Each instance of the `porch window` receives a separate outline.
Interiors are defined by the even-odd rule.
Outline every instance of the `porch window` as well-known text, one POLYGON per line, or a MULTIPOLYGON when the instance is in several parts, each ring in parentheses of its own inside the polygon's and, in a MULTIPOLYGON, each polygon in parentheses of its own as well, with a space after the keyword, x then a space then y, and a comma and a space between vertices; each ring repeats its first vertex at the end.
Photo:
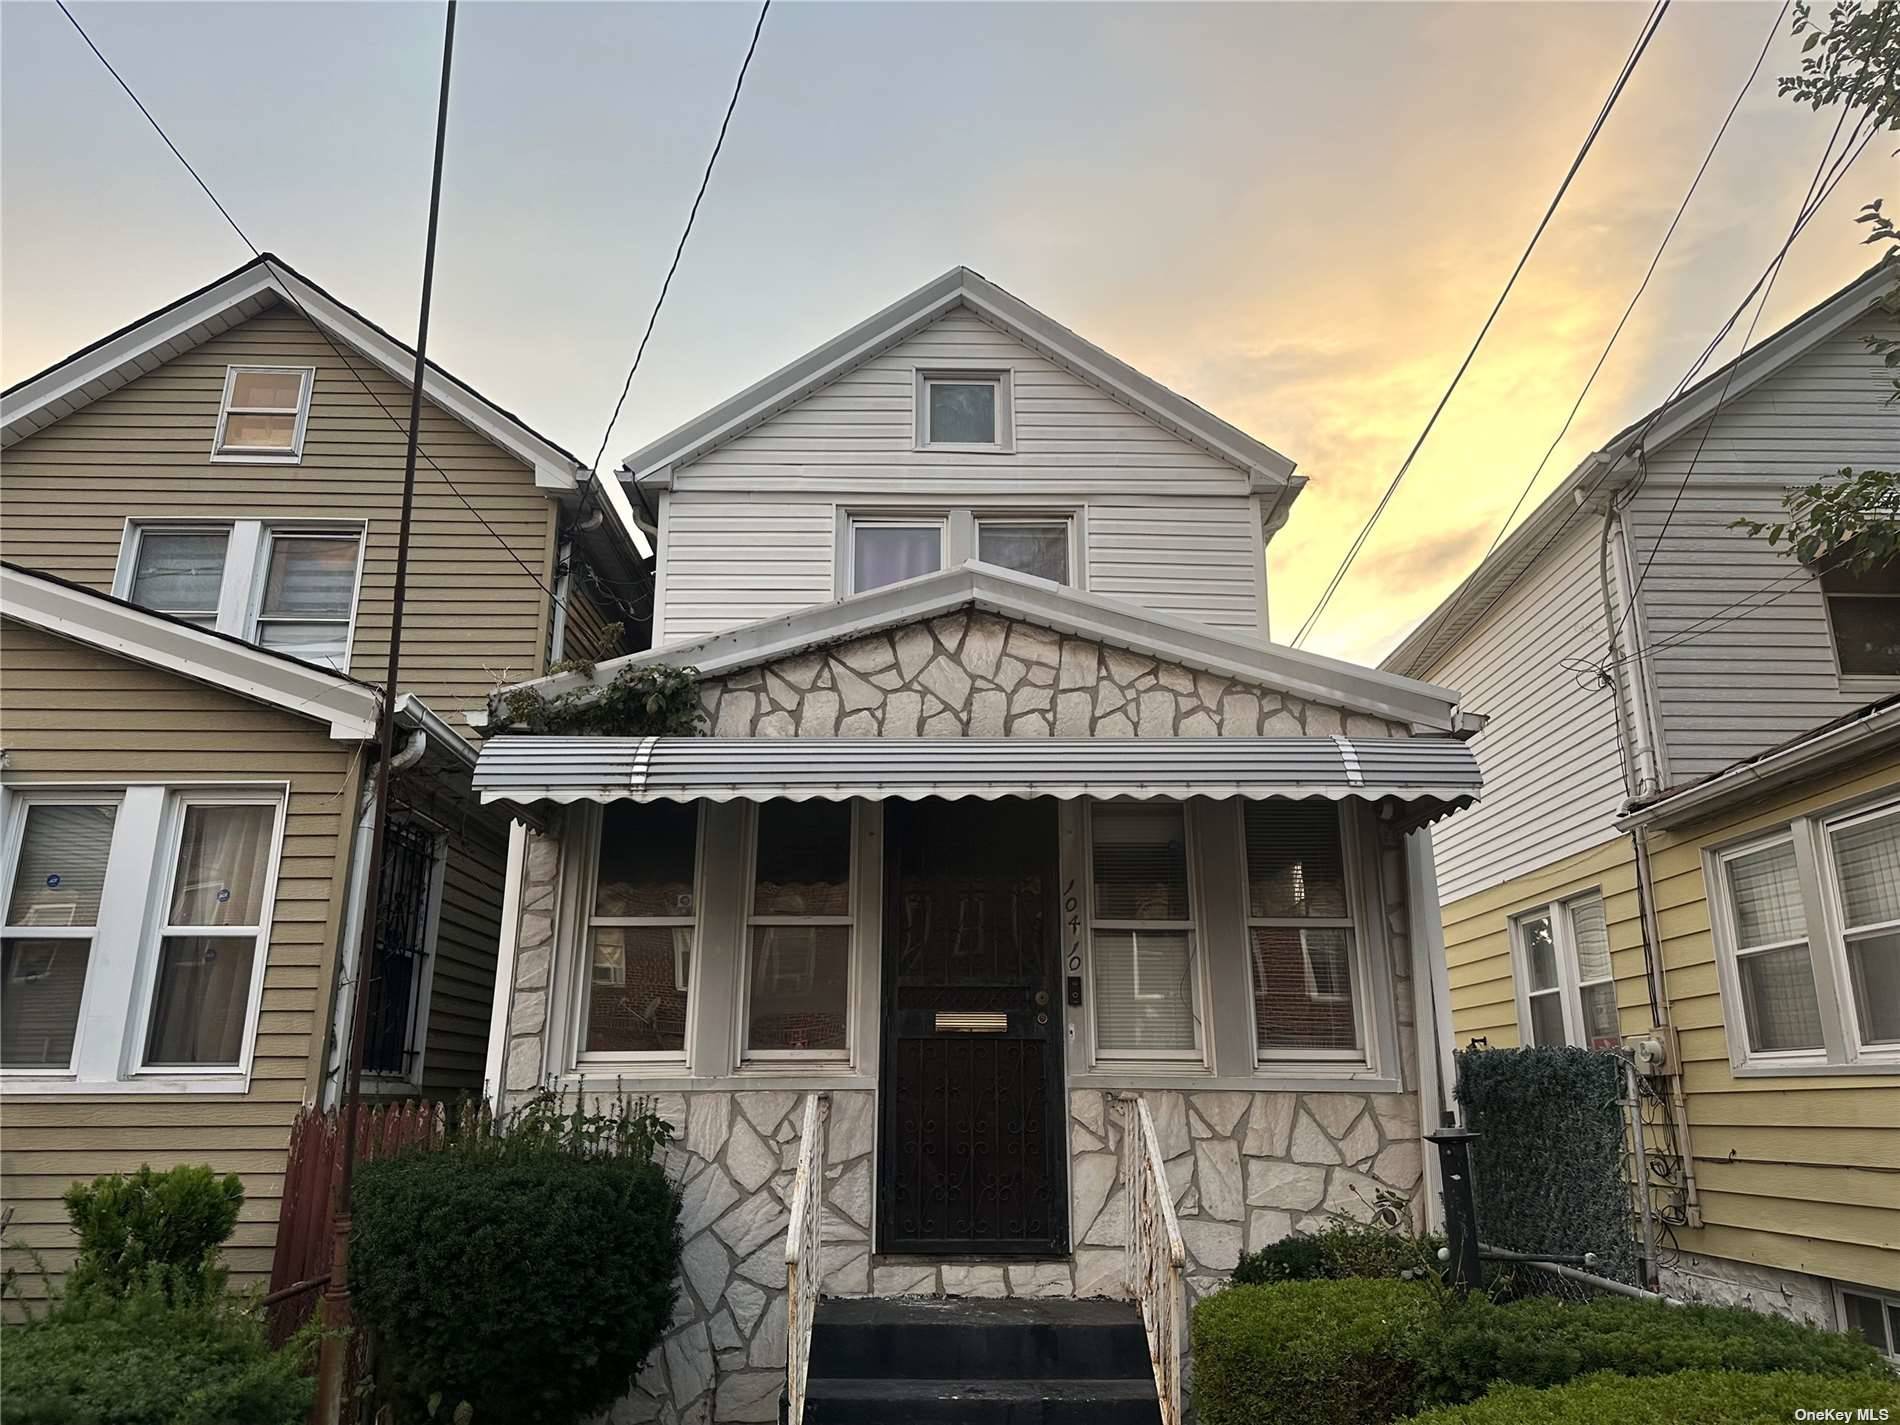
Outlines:
POLYGON ((268 898, 277 809, 275 802, 223 802, 187 794, 179 799, 175 850, 158 948, 143 1062, 149 1067, 237 1068, 242 1058, 268 898))
POLYGON ((1513 923, 1523 1015, 1520 1033, 1527 1044, 1612 1048, 1621 1042, 1606 916, 1601 896, 1595 891, 1538 907, 1517 917, 1513 923))
POLYGON ((27 805, 10 882, 4 930, 0 932, 5 985, 0 997, 0 1067, 61 1071, 70 1068, 118 807, 111 803, 46 802, 27 805))
POLYGON ((848 802, 767 802, 757 807, 748 924, 745 1053, 752 1060, 847 1056, 852 947, 852 807, 848 802))
POLYGON ((1359 1006, 1362 997, 1350 884, 1338 804, 1327 801, 1246 802, 1242 811, 1248 887, 1248 915, 1257 1052, 1261 1061, 1324 1058, 1362 1060, 1364 1053, 1359 1006))
POLYGON ((685 1052, 691 959, 696 931, 699 809, 692 803, 633 804, 615 801, 603 807, 600 818, 595 884, 587 933, 589 971, 584 990, 581 1054, 638 1059, 682 1059, 685 1052))
POLYGON ((301 456, 315 371, 311 367, 228 367, 214 445, 213 459, 265 463, 295 463, 301 456))
POLYGON ((1199 1060, 1201 1051, 1196 925, 1188 868, 1189 852, 1184 810, 1180 804, 1098 804, 1091 808, 1090 950, 1094 983, 1095 1048, 1098 1059, 1199 1060))

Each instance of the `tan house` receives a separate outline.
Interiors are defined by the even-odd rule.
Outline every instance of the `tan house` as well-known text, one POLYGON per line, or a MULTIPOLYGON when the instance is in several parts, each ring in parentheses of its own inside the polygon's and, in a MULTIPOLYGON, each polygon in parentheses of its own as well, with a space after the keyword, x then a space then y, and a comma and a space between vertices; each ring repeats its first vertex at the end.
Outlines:
POLYGON ((477 1094, 485 1082, 508 823, 470 796, 474 736, 464 717, 501 683, 642 645, 640 542, 617 490, 598 500, 582 463, 438 368, 428 372, 379 932, 367 958, 357 943, 368 874, 371 772, 386 653, 413 352, 279 260, 267 255, 88 347, 0 396, 0 878, 7 892, 0 988, 0 1188, 15 1241, 63 1270, 70 1243, 58 1197, 76 1177, 192 1161, 243 1174, 248 1200, 229 1257, 240 1281, 267 1272, 291 1121, 303 1105, 335 1102, 342 1073, 338 1034, 368 959, 367 1082, 377 1094, 477 1094))
POLYGON ((1737 515, 1774 519, 1785 491, 1850 468, 1900 468, 1900 422, 1885 369, 1864 338, 1892 332, 1900 275, 1890 263, 1872 271, 1610 441, 1586 460, 1384 663, 1389 670, 1456 684, 1489 720, 1473 744, 1491 790, 1482 806, 1448 823, 1435 840, 1456 1041, 1627 1046, 1651 1073, 1652 1206, 1666 1225, 1658 1264, 1667 1289, 1856 1329, 1900 1357, 1900 706, 1900 564, 1861 573, 1806 567, 1732 525, 1737 515))

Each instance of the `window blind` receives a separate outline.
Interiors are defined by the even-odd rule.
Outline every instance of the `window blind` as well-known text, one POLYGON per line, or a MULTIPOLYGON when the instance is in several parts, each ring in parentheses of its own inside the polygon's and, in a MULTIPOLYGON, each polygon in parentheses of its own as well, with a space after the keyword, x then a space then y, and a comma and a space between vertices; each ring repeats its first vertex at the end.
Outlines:
POLYGON ((1095 993, 1096 1048, 1099 1055, 1188 1056, 1197 1051, 1197 966, 1187 864, 1184 810, 1177 803, 1131 806, 1097 805, 1092 812, 1092 908, 1091 959, 1095 993))
POLYGON ((1356 953, 1338 805, 1331 802, 1274 800, 1247 804, 1242 813, 1248 881, 1251 971, 1257 1044, 1263 1055, 1277 1057, 1318 1052, 1335 1055, 1357 1052, 1362 1044, 1356 994, 1356 953))

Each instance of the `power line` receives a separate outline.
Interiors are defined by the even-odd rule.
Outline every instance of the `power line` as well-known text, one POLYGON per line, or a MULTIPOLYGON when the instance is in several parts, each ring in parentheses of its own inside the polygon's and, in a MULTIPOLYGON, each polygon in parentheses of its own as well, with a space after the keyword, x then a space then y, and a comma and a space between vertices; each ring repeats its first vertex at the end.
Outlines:
MULTIPOLYGON (((1495 551, 1573 423, 1593 385, 1658 268, 1663 255, 1678 228, 1736 113, 1759 73, 1791 0, 1783 0, 1755 61, 1736 94, 1685 193, 1640 282, 1614 328, 1557 433, 1532 472, 1479 562, 1480 566, 1495 551)), ((1427 642, 1450 616, 1451 599, 1447 599, 1424 632, 1427 642)))
POLYGON ((1299 647, 1320 618, 1402 482, 1409 469, 1461 381, 1542 236, 1668 10, 1671 0, 1657 0, 1603 105, 1556 192, 1475 339, 1419 435, 1329 581, 1316 604, 1292 639, 1292 647, 1299 647))
MULTIPOLYGON (((114 65, 107 58, 63 0, 56 0, 56 4, 88 47, 256 259, 265 263, 267 270, 280 277, 283 295, 316 332, 392 425, 407 437, 408 431, 329 334, 327 328, 313 318, 294 292, 292 283, 257 246, 114 65)), ((555 591, 517 553, 426 450, 419 450, 422 459, 537 587, 565 611, 566 606, 555 591)))
POLYGON ((597 479, 602 478, 598 472, 614 427, 623 408, 678 268, 723 145, 766 19, 773 0, 763 0, 750 41, 741 65, 713 147, 668 268, 619 396, 605 429, 594 464, 597 479))

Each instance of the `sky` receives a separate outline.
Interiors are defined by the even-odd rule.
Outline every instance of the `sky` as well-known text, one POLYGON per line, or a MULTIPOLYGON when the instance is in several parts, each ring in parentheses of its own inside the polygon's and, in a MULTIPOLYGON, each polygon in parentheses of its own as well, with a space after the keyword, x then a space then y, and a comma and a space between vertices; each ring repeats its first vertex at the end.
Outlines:
MULTIPOLYGON (((1294 459, 1311 482, 1269 552, 1273 637, 1290 639, 1442 393, 1567 168, 1649 11, 1641 4, 776 4, 771 11, 712 184, 606 460, 607 465, 960 262, 1294 459)), ((1780 32, 1644 298, 1539 483, 1542 492, 1671 389, 1781 245, 1834 123, 1775 94, 1798 55, 1775 4, 1674 4, 1455 397, 1307 647, 1375 662, 1477 563, 1564 420, 1772 26, 1780 32)), ((558 442, 592 459, 671 256, 758 12, 748 4, 470 3, 459 10, 430 356, 558 442)), ((81 21, 252 237, 406 340, 415 330, 443 17, 436 3, 70 3, 81 21)), ((0 3, 0 383, 15 381, 247 260, 248 253, 51 3, 0 3)), ((1793 248, 1760 319, 1759 339, 1872 264, 1852 215, 1897 176, 1890 145, 1874 144, 1793 248)))

